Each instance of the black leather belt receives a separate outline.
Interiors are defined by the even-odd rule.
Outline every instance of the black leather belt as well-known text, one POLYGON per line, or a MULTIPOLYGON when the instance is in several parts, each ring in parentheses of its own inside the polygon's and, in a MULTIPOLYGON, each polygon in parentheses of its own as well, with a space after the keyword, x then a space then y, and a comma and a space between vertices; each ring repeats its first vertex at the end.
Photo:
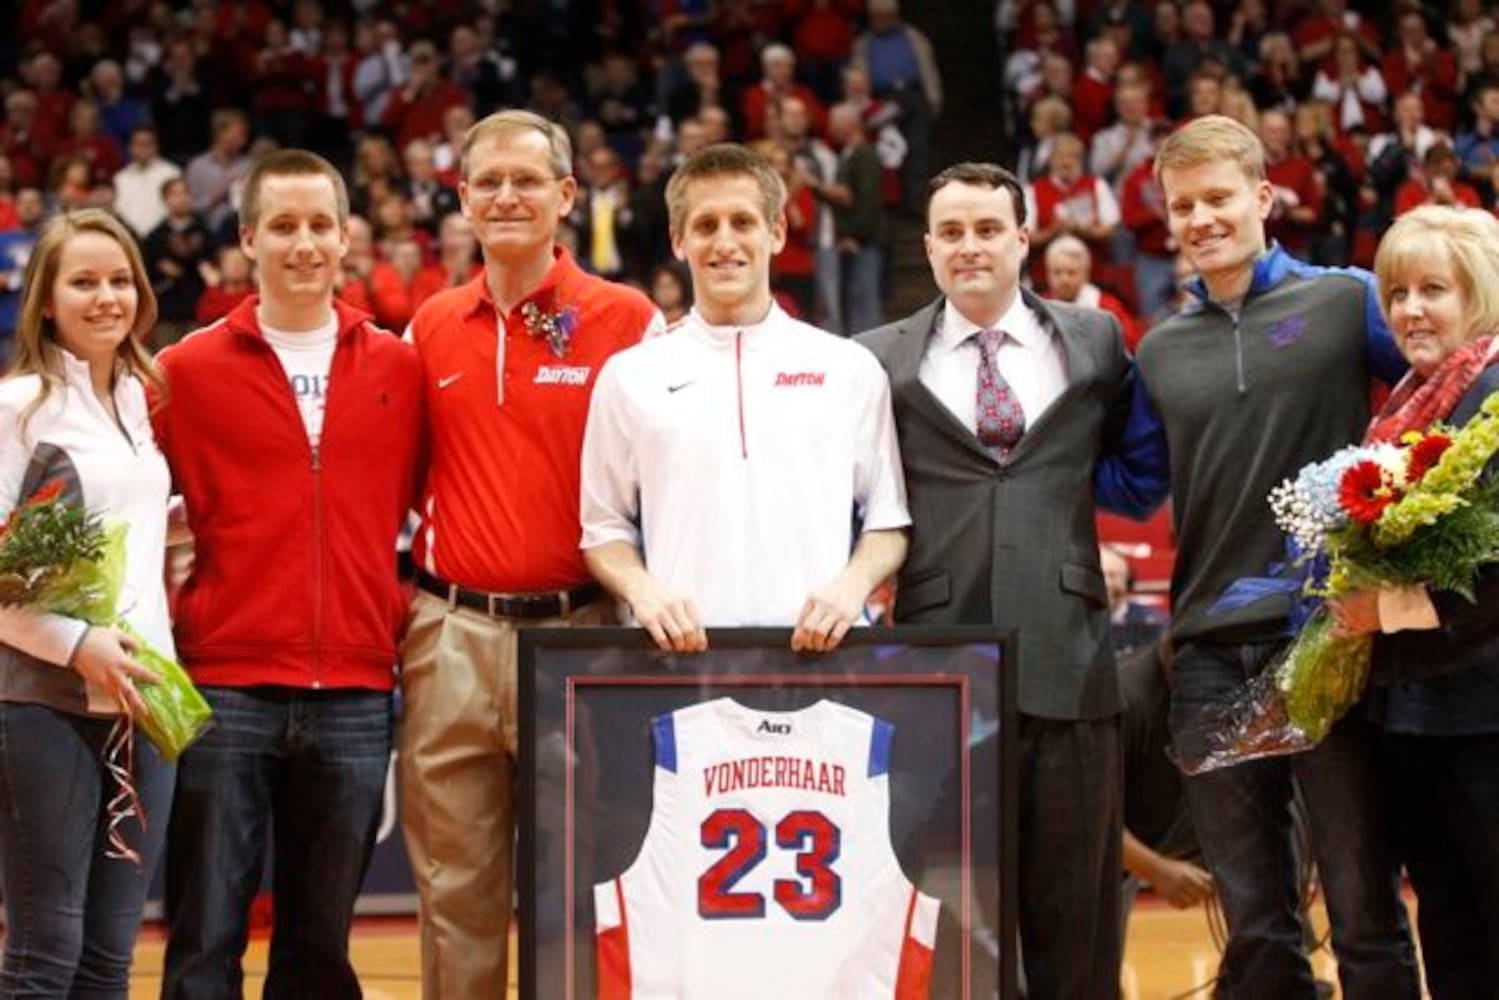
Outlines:
POLYGON ((416 584, 422 589, 452 604, 480 611, 495 617, 529 618, 533 619, 565 617, 571 612, 604 597, 603 588, 595 581, 562 591, 506 594, 472 590, 448 583, 418 567, 415 576, 416 584))

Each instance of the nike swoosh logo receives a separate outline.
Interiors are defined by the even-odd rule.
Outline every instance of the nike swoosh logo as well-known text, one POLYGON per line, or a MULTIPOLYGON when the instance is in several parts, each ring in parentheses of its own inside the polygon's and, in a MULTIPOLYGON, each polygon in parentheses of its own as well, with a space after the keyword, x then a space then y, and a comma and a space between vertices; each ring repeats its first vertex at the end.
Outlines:
POLYGON ((436 386, 439 390, 446 388, 462 378, 464 373, 459 373, 451 375, 441 378, 437 381, 436 386))
POLYGON ((674 393, 694 383, 696 380, 695 379, 666 387, 669 393, 674 393))

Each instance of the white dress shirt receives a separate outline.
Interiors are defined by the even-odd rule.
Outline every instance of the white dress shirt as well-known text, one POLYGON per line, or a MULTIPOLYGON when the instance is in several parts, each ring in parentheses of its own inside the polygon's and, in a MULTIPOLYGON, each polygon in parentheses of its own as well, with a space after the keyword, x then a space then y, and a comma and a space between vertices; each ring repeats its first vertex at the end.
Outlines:
MULTIPOLYGON (((1018 294, 996 326, 1006 334, 998 353, 998 367, 1022 407, 1028 428, 1067 387, 1067 372, 1064 352, 1056 336, 1018 294)), ((972 335, 983 328, 968 319, 948 301, 929 340, 919 370, 919 378, 970 431, 977 432, 976 391, 981 351, 972 335)))

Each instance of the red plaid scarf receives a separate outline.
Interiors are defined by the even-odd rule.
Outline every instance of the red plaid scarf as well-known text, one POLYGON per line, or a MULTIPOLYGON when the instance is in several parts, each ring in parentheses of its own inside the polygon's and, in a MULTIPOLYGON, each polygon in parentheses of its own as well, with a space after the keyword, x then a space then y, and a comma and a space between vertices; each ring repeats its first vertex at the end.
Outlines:
POLYGON ((1429 377, 1422 380, 1413 369, 1396 386, 1379 415, 1370 423, 1363 444, 1396 443, 1408 431, 1425 431, 1437 422, 1446 420, 1479 375, 1491 364, 1499 363, 1499 339, 1491 335, 1476 339, 1447 357, 1429 377))

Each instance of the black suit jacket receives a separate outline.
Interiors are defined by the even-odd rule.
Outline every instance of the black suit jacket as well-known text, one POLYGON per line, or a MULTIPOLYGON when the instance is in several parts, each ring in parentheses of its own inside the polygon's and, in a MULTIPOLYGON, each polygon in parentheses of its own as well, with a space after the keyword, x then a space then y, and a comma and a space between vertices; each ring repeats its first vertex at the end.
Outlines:
POLYGON ((1093 471, 1101 456, 1123 448, 1133 374, 1117 321, 1106 313, 1040 300, 1024 292, 1024 300, 1059 337, 1066 357, 1068 387, 1044 413, 1031 420, 1004 467, 994 461, 976 437, 918 378, 922 358, 944 304, 942 298, 909 317, 862 335, 859 339, 877 355, 889 374, 912 516, 911 547, 898 581, 895 618, 904 623, 993 624, 1018 631, 1019 707, 1024 714, 1060 720, 1097 719, 1117 713, 1122 706, 1111 646, 1106 590, 1099 564, 1094 517, 1093 471))

